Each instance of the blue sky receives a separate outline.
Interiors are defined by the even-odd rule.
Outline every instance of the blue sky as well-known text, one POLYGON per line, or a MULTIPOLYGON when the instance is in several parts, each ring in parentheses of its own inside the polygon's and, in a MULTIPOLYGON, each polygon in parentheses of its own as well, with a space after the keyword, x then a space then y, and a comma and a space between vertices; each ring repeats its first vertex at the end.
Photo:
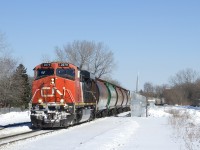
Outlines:
POLYGON ((10 47, 13 51, 13 56, 18 58, 20 62, 24 64, 28 71, 28 75, 33 75, 32 69, 38 64, 42 62, 42 55, 49 55, 52 59, 54 56, 54 50, 55 46, 62 46, 68 42, 76 40, 92 40, 98 42, 104 42, 113 52, 117 63, 117 67, 113 72, 113 78, 120 81, 123 86, 134 91, 138 71, 140 76, 140 89, 145 82, 151 82, 156 85, 168 83, 169 77, 173 75, 182 69, 191 68, 199 72, 200 66, 200 0, 136 0, 103 0, 99 1, 89 0, 80 1, 76 0, 72 1, 66 0, 0 0, 0 31, 6 33, 6 40, 10 45, 10 47))

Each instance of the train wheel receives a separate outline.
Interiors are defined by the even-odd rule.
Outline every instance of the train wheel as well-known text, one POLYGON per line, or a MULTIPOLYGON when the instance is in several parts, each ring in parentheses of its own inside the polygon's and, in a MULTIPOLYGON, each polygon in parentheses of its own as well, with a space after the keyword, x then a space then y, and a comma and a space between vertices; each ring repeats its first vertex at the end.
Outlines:
POLYGON ((91 121, 95 119, 95 112, 93 111, 91 111, 91 115, 90 116, 89 121, 91 121))
POLYGON ((117 110, 115 108, 113 111, 113 116, 116 116, 117 114, 117 110))
POLYGON ((114 112, 113 108, 110 112, 109 116, 113 116, 114 112))
POLYGON ((107 115, 107 111, 105 110, 103 111, 102 112, 101 116, 104 117, 108 116, 107 115))
POLYGON ((101 113, 101 117, 105 117, 105 114, 103 110, 101 113))

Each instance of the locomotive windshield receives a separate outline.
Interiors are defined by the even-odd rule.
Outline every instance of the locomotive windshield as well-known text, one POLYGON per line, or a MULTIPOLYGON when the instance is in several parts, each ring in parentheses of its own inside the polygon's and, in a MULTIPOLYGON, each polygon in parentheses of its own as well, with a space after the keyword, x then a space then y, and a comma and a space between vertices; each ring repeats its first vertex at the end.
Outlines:
POLYGON ((56 71, 56 75, 60 77, 61 77, 73 80, 75 79, 75 70, 71 68, 64 69, 62 68, 58 68, 56 71))
POLYGON ((42 68, 37 70, 37 75, 36 79, 42 78, 48 76, 55 74, 54 73, 54 69, 49 69, 51 68, 46 69, 42 68))

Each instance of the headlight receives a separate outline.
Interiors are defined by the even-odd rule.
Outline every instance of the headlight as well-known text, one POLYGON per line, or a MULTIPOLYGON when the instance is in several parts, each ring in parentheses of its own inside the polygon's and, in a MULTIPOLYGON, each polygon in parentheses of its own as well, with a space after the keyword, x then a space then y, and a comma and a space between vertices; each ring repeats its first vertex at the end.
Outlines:
POLYGON ((51 79, 51 84, 54 84, 55 82, 54 78, 51 79))
POLYGON ((60 102, 62 104, 64 104, 64 99, 61 99, 60 102))
POLYGON ((43 102, 44 101, 40 98, 39 100, 38 98, 38 103, 42 104, 43 102))

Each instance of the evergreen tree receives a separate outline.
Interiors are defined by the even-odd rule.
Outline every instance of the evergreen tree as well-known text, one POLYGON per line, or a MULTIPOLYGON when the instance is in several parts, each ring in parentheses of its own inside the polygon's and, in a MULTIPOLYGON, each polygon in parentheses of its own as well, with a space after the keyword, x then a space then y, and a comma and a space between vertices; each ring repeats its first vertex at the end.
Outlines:
POLYGON ((16 106, 24 107, 27 108, 28 106, 28 104, 30 100, 31 90, 29 80, 29 78, 26 72, 28 72, 25 70, 27 70, 24 66, 23 64, 19 64, 19 65, 14 73, 13 78, 12 90, 13 92, 13 104, 16 106))

